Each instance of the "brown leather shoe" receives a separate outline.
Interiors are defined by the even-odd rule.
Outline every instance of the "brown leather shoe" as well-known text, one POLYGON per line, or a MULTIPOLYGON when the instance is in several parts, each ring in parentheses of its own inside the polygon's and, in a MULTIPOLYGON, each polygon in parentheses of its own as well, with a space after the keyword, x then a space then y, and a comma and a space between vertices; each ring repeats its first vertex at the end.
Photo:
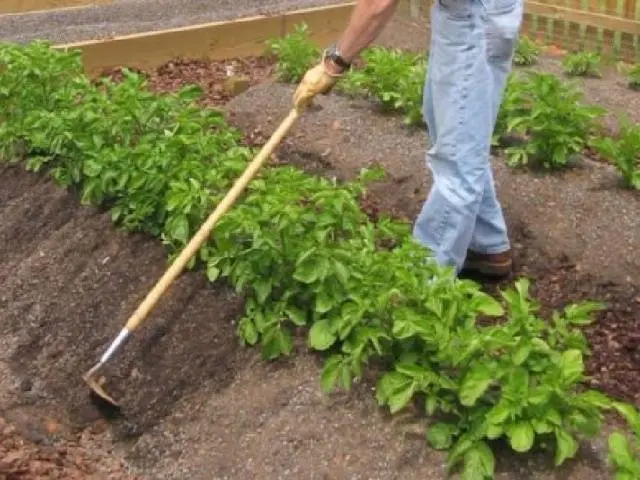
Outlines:
POLYGON ((464 265, 463 270, 476 272, 482 275, 496 277, 503 277, 507 276, 511 273, 513 264, 512 254, 511 250, 495 254, 485 254, 476 252, 469 250, 464 265))

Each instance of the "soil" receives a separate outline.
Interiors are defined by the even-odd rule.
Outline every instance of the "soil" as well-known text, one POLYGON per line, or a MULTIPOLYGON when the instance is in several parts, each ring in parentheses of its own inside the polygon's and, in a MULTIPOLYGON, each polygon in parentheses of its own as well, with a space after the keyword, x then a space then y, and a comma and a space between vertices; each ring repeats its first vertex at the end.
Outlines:
MULTIPOLYGON (((105 371, 110 389, 124 406, 119 416, 106 416, 89 399, 81 375, 93 364, 168 265, 160 243, 144 236, 114 230, 107 213, 80 207, 76 192, 60 190, 47 179, 6 164, 0 168, 0 399, 0 454, 10 451, 0 462, 0 479, 86 478, 113 479, 137 478, 198 480, 271 478, 340 479, 444 479, 443 455, 425 447, 422 425, 410 417, 391 418, 377 407, 369 384, 358 384, 352 392, 324 396, 319 387, 320 361, 300 344, 293 357, 265 363, 256 350, 239 347, 234 328, 242 313, 242 300, 222 284, 209 284, 200 272, 188 272, 179 278, 135 336, 105 371)), ((638 195, 619 189, 614 172, 608 166, 587 161, 568 173, 547 175, 509 169, 498 156, 493 166, 517 258, 516 275, 528 275, 545 312, 583 298, 607 301, 607 309, 587 331, 594 350, 589 365, 595 386, 640 405, 639 353, 640 272, 640 202, 638 195)), ((385 166, 390 178, 372 188, 371 205, 414 219, 431 182, 424 164, 425 131, 404 127, 399 117, 378 115, 371 103, 332 95, 318 99, 316 108, 302 118, 279 150, 277 158, 314 172, 349 179, 362 167, 373 163, 385 166)), ((247 132, 248 141, 259 144, 267 138, 289 109, 293 87, 270 82, 270 60, 250 59, 248 69, 236 62, 237 73, 251 73, 251 89, 231 99, 212 78, 226 76, 226 65, 176 61, 149 75, 154 89, 165 91, 195 81, 205 88, 208 106, 224 106, 230 120, 247 132)), ((610 479, 605 460, 605 436, 583 446, 578 458, 560 469, 552 468, 552 455, 539 453, 525 456, 499 455, 497 479, 610 479)), ((622 89, 619 79, 590 85, 589 95, 598 100, 620 96, 629 106, 639 94, 622 89)), ((510 282, 484 285, 492 292, 510 282)))

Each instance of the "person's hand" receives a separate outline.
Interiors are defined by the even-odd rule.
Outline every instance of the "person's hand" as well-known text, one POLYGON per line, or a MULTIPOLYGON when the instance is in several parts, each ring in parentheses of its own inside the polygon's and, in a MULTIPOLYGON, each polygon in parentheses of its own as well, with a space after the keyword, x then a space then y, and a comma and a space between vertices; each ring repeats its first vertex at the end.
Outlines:
POLYGON ((294 94, 293 100, 295 108, 300 109, 308 107, 312 102, 315 96, 319 94, 328 94, 344 73, 339 73, 335 71, 331 71, 324 59, 321 62, 307 71, 300 82, 294 94))

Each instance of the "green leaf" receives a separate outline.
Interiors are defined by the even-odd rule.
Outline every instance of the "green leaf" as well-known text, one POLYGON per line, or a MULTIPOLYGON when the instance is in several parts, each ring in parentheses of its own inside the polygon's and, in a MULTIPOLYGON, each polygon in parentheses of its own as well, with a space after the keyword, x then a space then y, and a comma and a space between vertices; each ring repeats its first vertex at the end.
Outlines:
POLYGON ((513 355, 513 363, 516 365, 521 365, 526 361, 530 354, 532 350, 532 346, 530 343, 526 343, 518 348, 513 355))
POLYGON ((635 458, 629 441, 621 432, 615 431, 610 435, 608 440, 609 454, 609 458, 612 464, 619 469, 623 469, 632 472, 636 472, 640 473, 640 459, 635 458))
MULTIPOLYGON (((253 321, 259 333, 265 334, 274 328, 279 328, 279 320, 278 315, 271 311, 258 309, 253 311, 253 321)), ((250 303, 253 299, 249 299, 250 303)))
POLYGON ((188 219, 186 215, 178 215, 180 216, 173 217, 170 226, 170 234, 172 238, 177 240, 182 243, 187 243, 189 239, 189 224, 188 219))
POLYGON ((561 465, 568 459, 574 457, 578 449, 578 444, 572 435, 562 428, 555 428, 556 446, 555 463, 556 467, 561 465))
POLYGON ((293 343, 290 332, 276 323, 271 325, 263 335, 262 340, 262 349, 261 349, 263 358, 267 360, 272 360, 283 355, 289 355, 291 352, 293 347, 293 343))
POLYGON ((257 296, 257 300, 260 304, 264 304, 271 292, 272 286, 271 279, 262 277, 263 278, 257 278, 252 281, 252 285, 255 291, 257 296))
POLYGON ((315 301, 315 311, 318 313, 325 313, 332 309, 334 305, 334 300, 328 293, 326 289, 322 289, 317 293, 315 301))
POLYGON ((526 421, 520 421, 507 427, 505 432, 509 440, 511 447, 517 452, 521 453, 529 451, 533 445, 535 437, 535 432, 530 422, 526 421))
POLYGON ((343 263, 339 261, 334 259, 333 263, 335 274, 336 276, 343 285, 347 284, 349 277, 349 272, 343 263))
POLYGON ((447 453, 446 468, 447 472, 450 473, 453 467, 462 459, 463 459, 466 452, 473 448, 476 442, 473 439, 468 432, 463 434, 458 438, 453 446, 447 453))
POLYGON ((498 438, 502 436, 504 432, 502 425, 498 424, 489 424, 486 431, 486 437, 491 440, 497 439, 498 438))
POLYGON ((636 480, 640 477, 640 473, 639 471, 636 475, 632 472, 620 471, 616 471, 613 480, 636 480))
POLYGON ((94 177, 99 175, 102 171, 102 165, 98 162, 94 160, 87 160, 83 165, 83 173, 90 177, 94 177))
POLYGON ((531 341, 531 345, 534 351, 542 353, 549 353, 551 349, 547 342, 539 338, 533 338, 531 341))
POLYGON ((343 363, 343 357, 340 355, 333 355, 324 364, 321 374, 321 387, 323 391, 327 393, 333 390, 341 374, 341 370, 344 368, 343 363))
POLYGON ((297 280, 303 283, 307 284, 311 284, 319 279, 321 273, 318 267, 317 258, 314 256, 308 256, 301 262, 297 265, 293 277, 297 280))
POLYGON ((314 323, 309 332, 308 341, 309 346, 315 350, 324 351, 331 347, 335 342, 337 338, 336 334, 332 329, 329 320, 323 319, 314 323))
POLYGON ((392 333, 396 339, 402 340, 417 335, 427 336, 428 332, 425 318, 420 316, 414 309, 401 307, 394 310, 393 315, 392 333))
POLYGON ((578 410, 574 410, 569 414, 565 420, 565 424, 573 430, 576 430, 584 436, 592 438, 600 432, 600 422, 598 417, 593 415, 586 415, 582 412, 578 410))
POLYGON ((258 340, 258 332, 254 323, 249 317, 245 317, 240 320, 238 327, 238 331, 241 338, 246 344, 251 345, 255 345, 258 340))
POLYGON ((306 325, 307 321, 307 317, 306 313, 302 310, 294 306, 289 306, 284 310, 289 319, 297 326, 302 326, 306 325))
POLYGON ((486 364, 475 364, 472 368, 465 376, 460 387, 459 395, 461 403, 465 406, 469 407, 473 406, 489 387, 493 381, 492 372, 486 364))
POLYGON ((429 395, 425 400, 425 411, 428 416, 433 416, 436 411, 438 402, 438 398, 434 395, 429 395))
POLYGON ((530 375, 528 370, 524 367, 518 366, 511 370, 508 375, 508 381, 503 387, 504 395, 508 395, 511 400, 515 402, 521 402, 523 403, 530 399, 529 391, 530 375))
POLYGON ((533 419, 532 418, 531 423, 534 429, 535 433, 540 434, 545 434, 553 432, 554 426, 549 423, 543 420, 539 419, 533 419))
POLYGON ((220 274, 220 270, 216 265, 212 263, 208 263, 206 273, 207 277, 210 282, 215 282, 219 276, 220 274))
POLYGON ((571 304, 565 308, 565 316, 570 323, 580 326, 591 324, 593 320, 591 316, 594 312, 603 310, 606 306, 601 302, 589 301, 585 301, 578 304, 571 304))
POLYGON ((408 380, 406 383, 404 388, 397 391, 389 397, 388 403, 390 411, 390 413, 394 414, 406 407, 411 400, 414 394, 417 389, 417 382, 408 380))
POLYGON ((608 409, 615 405, 614 403, 608 396, 601 392, 596 390, 588 390, 581 393, 576 396, 576 401, 589 407, 594 407, 600 409, 608 409))
POLYGON ((464 455, 464 466, 460 480, 486 480, 494 478, 495 466, 495 458, 489 446, 484 442, 476 442, 464 455))
POLYGON ((377 388, 376 397, 379 405, 388 405, 391 413, 395 413, 405 407, 410 401, 418 386, 418 382, 407 376, 397 372, 393 371, 382 376, 378 383, 377 388))
POLYGON ((456 426, 448 423, 439 422, 427 428, 426 439, 433 448, 439 450, 446 450, 452 445, 454 436, 457 430, 456 426))
POLYGON ((477 293, 474 299, 473 303, 475 310, 488 316, 497 317, 504 315, 504 309, 500 303, 494 298, 484 293, 477 293))
POLYGON ((610 404, 625 420, 634 431, 640 436, 640 411, 632 405, 628 403, 619 401, 615 401, 610 404))
POLYGON ((513 412, 512 408, 508 402, 504 400, 500 400, 487 414, 487 420, 494 424, 500 424, 506 421, 513 412))
POLYGON ((557 409, 553 408, 548 408, 545 413, 544 417, 546 421, 550 423, 556 427, 560 427, 563 423, 561 414, 560 413, 557 409))
POLYGON ((581 352, 575 348, 571 350, 568 350, 562 353, 561 368, 562 375, 564 383, 571 384, 580 380, 584 371, 584 365, 581 352))

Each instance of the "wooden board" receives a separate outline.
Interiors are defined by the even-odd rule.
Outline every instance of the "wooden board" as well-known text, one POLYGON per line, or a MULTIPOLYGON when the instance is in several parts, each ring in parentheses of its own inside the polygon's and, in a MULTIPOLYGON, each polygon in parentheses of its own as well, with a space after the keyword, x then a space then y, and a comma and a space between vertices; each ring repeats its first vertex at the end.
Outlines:
POLYGON ((64 49, 77 49, 81 51, 86 73, 91 76, 98 75, 108 69, 124 66, 142 69, 152 69, 174 58, 222 59, 226 58, 264 54, 266 47, 266 42, 273 38, 280 37, 293 30, 296 24, 304 22, 309 25, 311 39, 322 46, 336 39, 347 24, 355 3, 352 3, 301 10, 272 16, 258 16, 186 27, 59 45, 55 48, 64 49))
POLYGON ((75 8, 92 5, 103 5, 113 3, 114 0, 0 0, 0 14, 10 14, 29 13, 49 10, 75 8))

